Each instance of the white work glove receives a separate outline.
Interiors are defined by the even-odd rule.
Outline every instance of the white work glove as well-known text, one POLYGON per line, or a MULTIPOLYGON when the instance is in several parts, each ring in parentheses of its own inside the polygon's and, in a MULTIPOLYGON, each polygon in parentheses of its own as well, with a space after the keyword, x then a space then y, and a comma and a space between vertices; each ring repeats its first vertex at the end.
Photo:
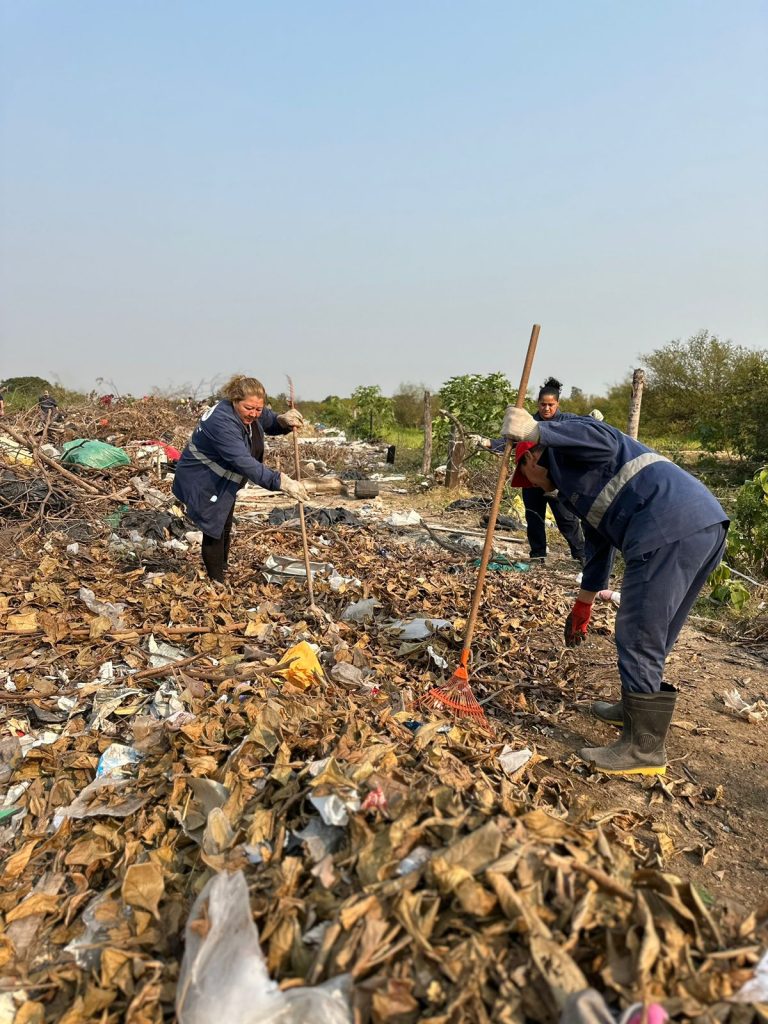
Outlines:
POLYGON ((476 434, 470 434, 467 439, 470 445, 475 448, 491 449, 491 441, 489 438, 476 434))
POLYGON ((309 499, 309 495, 305 486, 303 483, 281 473, 280 476, 280 490, 291 496, 295 500, 299 502, 307 502, 309 499))
POLYGON ((301 413, 297 410, 292 408, 281 414, 276 417, 278 424, 282 427, 291 429, 295 427, 300 429, 305 424, 301 413))
POLYGON ((515 441, 528 441, 537 443, 541 437, 538 423, 531 414, 524 409, 511 405, 507 407, 501 431, 502 435, 515 441))

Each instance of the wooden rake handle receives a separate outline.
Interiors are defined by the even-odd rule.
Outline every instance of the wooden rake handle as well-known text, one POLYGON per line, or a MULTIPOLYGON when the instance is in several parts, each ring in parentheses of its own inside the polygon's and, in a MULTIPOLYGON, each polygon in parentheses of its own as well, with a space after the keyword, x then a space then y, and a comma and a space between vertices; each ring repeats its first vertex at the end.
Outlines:
MULTIPOLYGON (((310 608, 314 610, 315 606, 308 537, 303 503, 298 502, 299 516, 304 560, 310 608)), ((297 481, 301 481, 300 461, 298 437, 298 428, 292 427, 294 455, 294 477, 297 481)), ((290 397, 290 408, 295 408, 293 382, 288 376, 290 397)))
MULTIPOLYGON (((489 516, 488 524, 469 615, 466 626, 462 652, 462 664, 466 664, 476 624, 479 606, 491 553, 495 528, 511 455, 515 444, 511 439, 506 439, 493 501, 489 516)), ((540 331, 540 325, 534 324, 532 330, 515 405, 518 409, 523 407, 528 387, 529 379, 540 331)))

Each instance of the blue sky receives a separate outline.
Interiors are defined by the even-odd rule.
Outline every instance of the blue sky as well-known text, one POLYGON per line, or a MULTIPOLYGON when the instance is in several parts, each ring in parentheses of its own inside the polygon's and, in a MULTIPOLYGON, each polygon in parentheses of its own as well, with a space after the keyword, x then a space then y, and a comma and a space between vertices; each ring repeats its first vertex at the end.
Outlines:
POLYGON ((89 390, 101 376, 134 393, 252 372, 275 393, 291 373, 300 396, 314 399, 373 383, 390 393, 407 380, 436 388, 452 374, 503 371, 516 381, 533 321, 543 325, 533 380, 555 373, 570 386, 600 393, 640 363, 639 355, 705 328, 746 347, 768 347, 768 5, 764 2, 496 2, 195 2, 0 0, 0 377, 33 373, 89 390))

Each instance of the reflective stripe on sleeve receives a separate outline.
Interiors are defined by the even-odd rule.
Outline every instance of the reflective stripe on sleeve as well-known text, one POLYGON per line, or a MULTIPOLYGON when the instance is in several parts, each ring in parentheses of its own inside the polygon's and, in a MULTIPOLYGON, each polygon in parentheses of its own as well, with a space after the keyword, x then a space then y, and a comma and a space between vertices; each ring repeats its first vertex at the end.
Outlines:
POLYGON ((598 529, 604 515, 610 505, 624 486, 638 473, 647 466, 653 463, 661 461, 669 461, 666 457, 654 452, 647 452, 631 460, 622 466, 618 473, 608 482, 593 503, 587 516, 587 520, 593 528, 598 529))
POLYGON ((187 446, 190 453, 195 458, 205 465, 217 475, 223 479, 239 483, 244 481, 247 478, 242 474, 226 470, 203 453, 190 441, 187 446))

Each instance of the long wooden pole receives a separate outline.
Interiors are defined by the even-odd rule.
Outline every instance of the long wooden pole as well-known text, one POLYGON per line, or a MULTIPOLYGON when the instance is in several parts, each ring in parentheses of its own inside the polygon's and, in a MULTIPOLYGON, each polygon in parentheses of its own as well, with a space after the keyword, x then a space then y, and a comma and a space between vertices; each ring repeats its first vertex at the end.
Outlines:
MULTIPOLYGON (((515 442, 507 438, 505 445, 492 506, 490 511, 486 534, 469 615, 466 626, 462 651, 461 664, 466 665, 476 624, 477 617, 493 543, 493 537, 503 491, 506 480, 509 462, 515 442)), ((530 374, 540 331, 540 325, 534 324, 532 330, 516 402, 517 409, 523 407, 527 391, 530 374)))
POLYGON ((422 476, 428 476, 431 470, 432 448, 432 420, 431 395, 429 391, 425 391, 423 399, 423 418, 424 442, 422 464, 422 476))
MULTIPOLYGON (((314 597, 310 557, 307 530, 305 518, 304 503, 298 502, 299 515, 308 592, 310 604, 310 610, 315 611, 316 607, 314 597)), ((299 482, 301 477, 298 436, 298 428, 292 427, 293 436, 294 458, 295 467, 294 478, 299 482)), ((290 408, 295 409, 293 382, 289 376, 290 408)))

